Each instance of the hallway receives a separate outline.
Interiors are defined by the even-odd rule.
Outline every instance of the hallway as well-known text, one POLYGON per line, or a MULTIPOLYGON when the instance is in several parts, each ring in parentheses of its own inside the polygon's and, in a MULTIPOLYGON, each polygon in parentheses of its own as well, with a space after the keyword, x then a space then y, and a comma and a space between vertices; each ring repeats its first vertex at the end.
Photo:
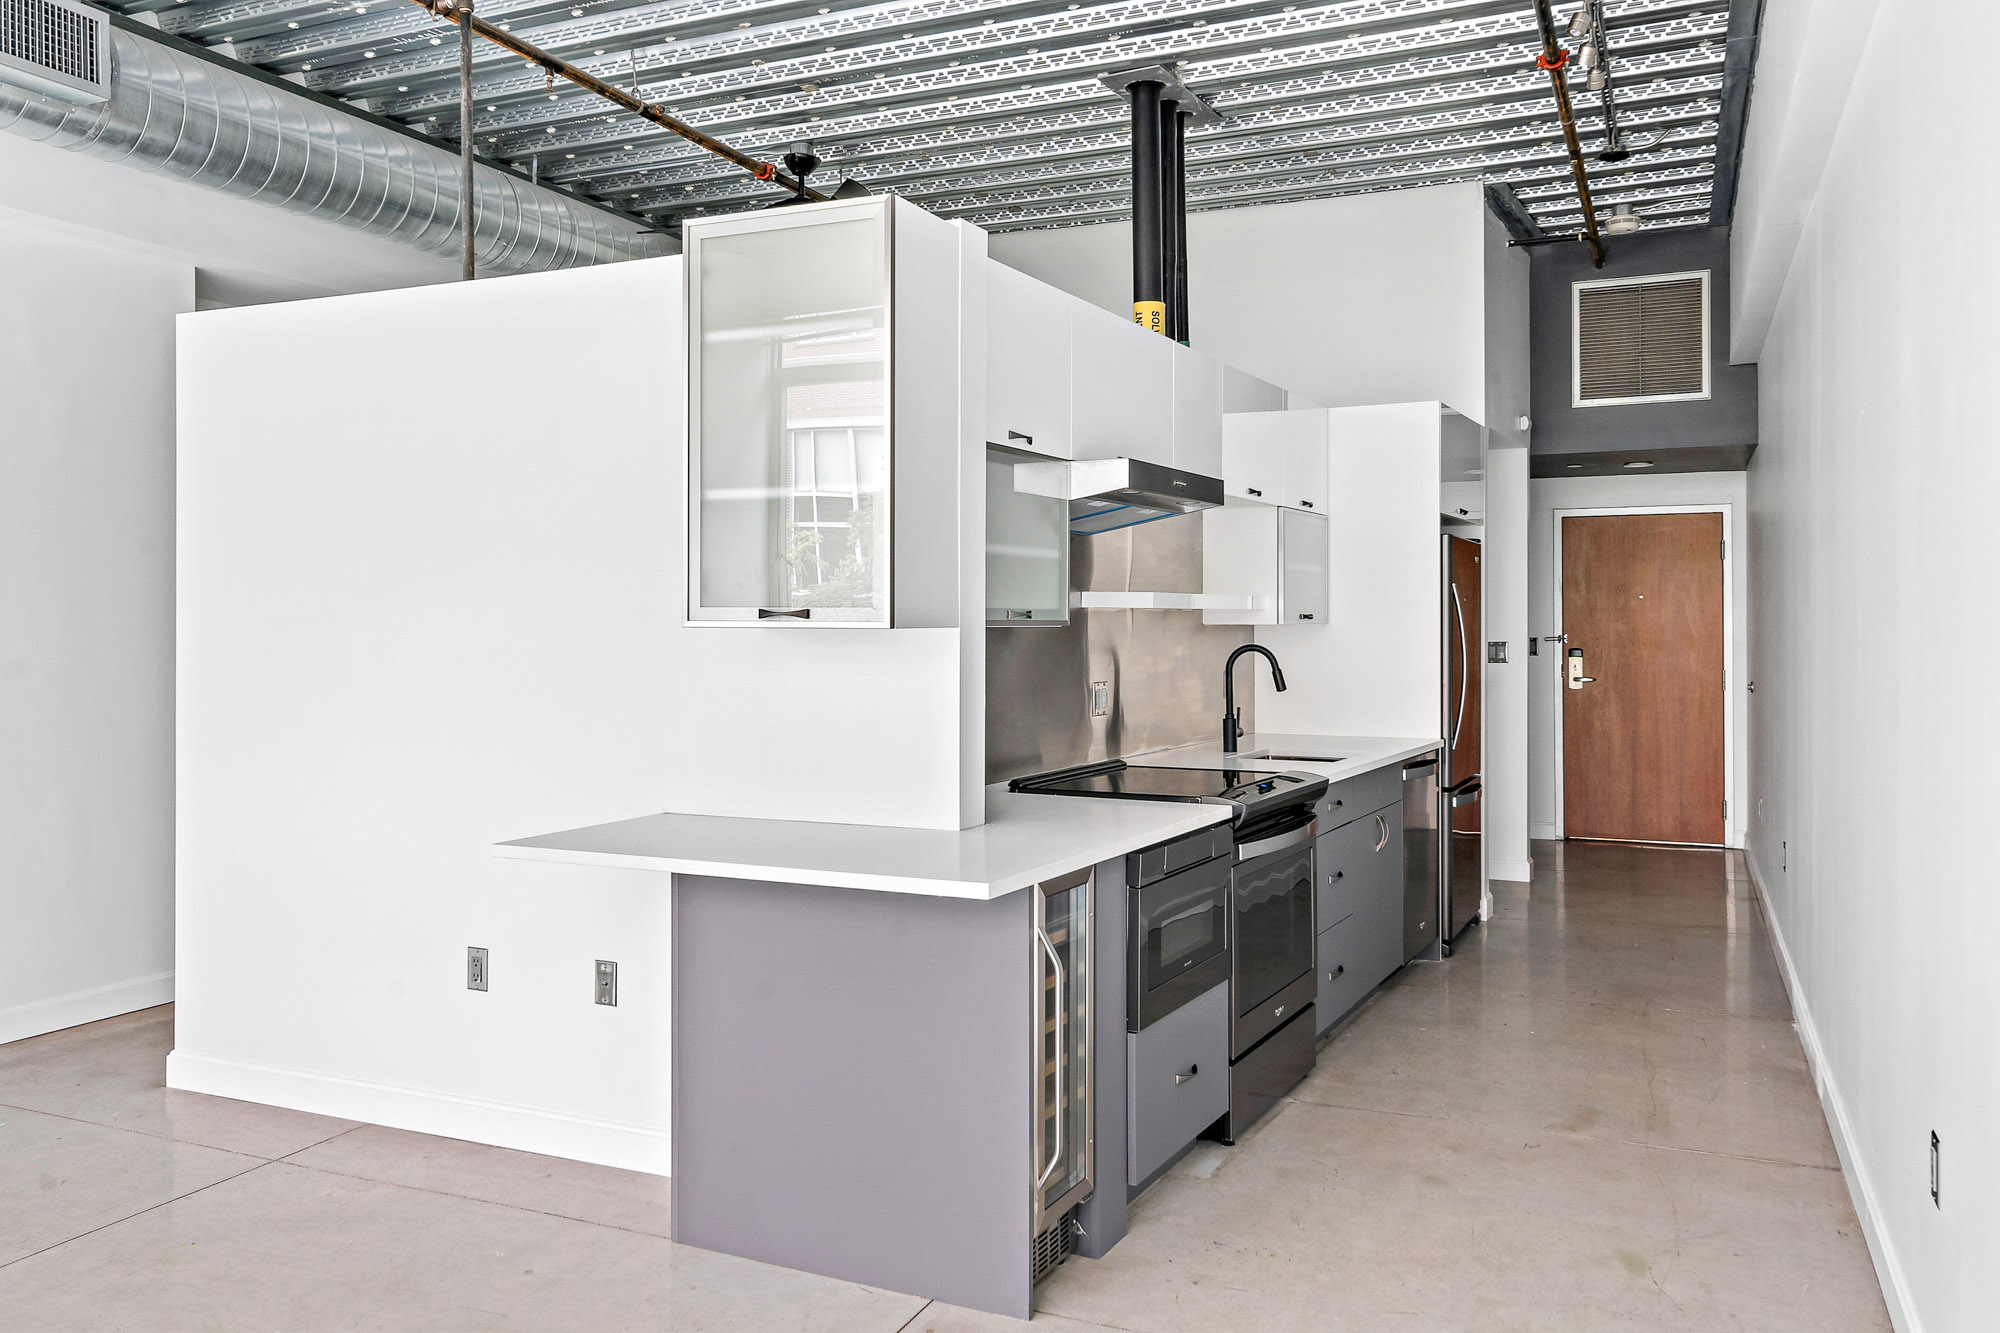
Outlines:
MULTIPOLYGON (((1496 884, 1496 913, 1448 964, 1407 968, 1324 1047, 1309 1081, 1234 1149, 1202 1144, 1134 1207, 1132 1235, 1103 1261, 1073 1261, 1042 1287, 1036 1326, 1058 1333, 1260 1330, 1881 1330, 1889 1323, 1797 1039, 1761 915, 1737 854, 1543 842, 1535 885, 1496 884)), ((169 1006, 0 1048, 0 1324, 25 1330, 422 1329, 930 1330, 945 1333, 1020 1327, 1014 1322, 674 1245, 667 1239, 667 1183, 657 1178, 161 1089, 171 1031, 169 1006)))

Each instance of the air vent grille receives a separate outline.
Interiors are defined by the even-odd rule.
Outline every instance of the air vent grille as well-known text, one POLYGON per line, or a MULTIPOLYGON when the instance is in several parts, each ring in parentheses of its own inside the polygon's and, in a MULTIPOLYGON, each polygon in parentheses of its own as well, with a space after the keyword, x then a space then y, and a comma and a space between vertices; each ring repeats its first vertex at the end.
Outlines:
POLYGON ((83 105, 109 99, 109 54, 104 14, 71 0, 0 0, 0 77, 23 84, 40 93, 83 105))
POLYGON ((1031 1283, 1038 1283, 1060 1266, 1074 1252, 1075 1230, 1075 1209, 1064 1214, 1051 1226, 1034 1238, 1032 1249, 1031 1283))
POLYGON ((1574 287, 1574 405, 1592 406, 1697 399, 1708 397, 1707 272, 1577 283, 1574 287))

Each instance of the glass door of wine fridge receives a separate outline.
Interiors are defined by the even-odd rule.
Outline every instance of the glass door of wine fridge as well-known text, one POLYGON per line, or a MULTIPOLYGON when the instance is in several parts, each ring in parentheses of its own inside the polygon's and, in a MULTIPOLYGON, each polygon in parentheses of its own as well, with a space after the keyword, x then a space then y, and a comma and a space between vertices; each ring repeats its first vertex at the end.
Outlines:
POLYGON ((1037 1084, 1033 1196, 1037 1255, 1049 1249, 1066 1256, 1071 1231, 1068 1212, 1091 1193, 1094 1163, 1094 1135, 1090 1089, 1094 1075, 1091 872, 1083 871, 1038 885, 1035 928, 1036 1064, 1037 1084))

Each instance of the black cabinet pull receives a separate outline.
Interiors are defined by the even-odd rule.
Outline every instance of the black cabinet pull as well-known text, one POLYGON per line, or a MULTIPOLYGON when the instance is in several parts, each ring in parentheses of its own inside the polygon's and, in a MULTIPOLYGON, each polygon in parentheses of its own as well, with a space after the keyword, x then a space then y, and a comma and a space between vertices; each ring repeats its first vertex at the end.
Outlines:
POLYGON ((1191 1064, 1190 1068, 1185 1074, 1175 1074, 1175 1081, 1177 1086, 1186 1082, 1194 1078, 1198 1073, 1198 1064, 1191 1064))
POLYGON ((1344 871, 1337 871, 1329 876, 1328 882, 1333 883, 1338 881, 1344 879, 1344 871))
POLYGON ((1257 497, 1261 497, 1263 492, 1256 488, 1246 487, 1246 491, 1249 496, 1257 497))
POLYGON ((1310 509, 1314 508, 1312 502, 1304 500, 1300 502, 1303 509, 1310 509))
POLYGON ((1339 965, 1333 971, 1328 974, 1328 980, 1331 981, 1337 980, 1340 976, 1344 974, 1344 965, 1339 965))

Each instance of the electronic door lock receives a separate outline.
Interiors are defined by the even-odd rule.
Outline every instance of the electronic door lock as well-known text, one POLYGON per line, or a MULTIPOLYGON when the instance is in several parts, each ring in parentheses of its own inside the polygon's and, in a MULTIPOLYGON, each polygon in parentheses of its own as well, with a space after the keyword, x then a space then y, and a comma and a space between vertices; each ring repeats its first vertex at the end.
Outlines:
POLYGON ((1584 675, 1583 651, 1579 648, 1571 648, 1567 655, 1567 685, 1570 690, 1581 690, 1584 684, 1595 682, 1594 677, 1584 675))

